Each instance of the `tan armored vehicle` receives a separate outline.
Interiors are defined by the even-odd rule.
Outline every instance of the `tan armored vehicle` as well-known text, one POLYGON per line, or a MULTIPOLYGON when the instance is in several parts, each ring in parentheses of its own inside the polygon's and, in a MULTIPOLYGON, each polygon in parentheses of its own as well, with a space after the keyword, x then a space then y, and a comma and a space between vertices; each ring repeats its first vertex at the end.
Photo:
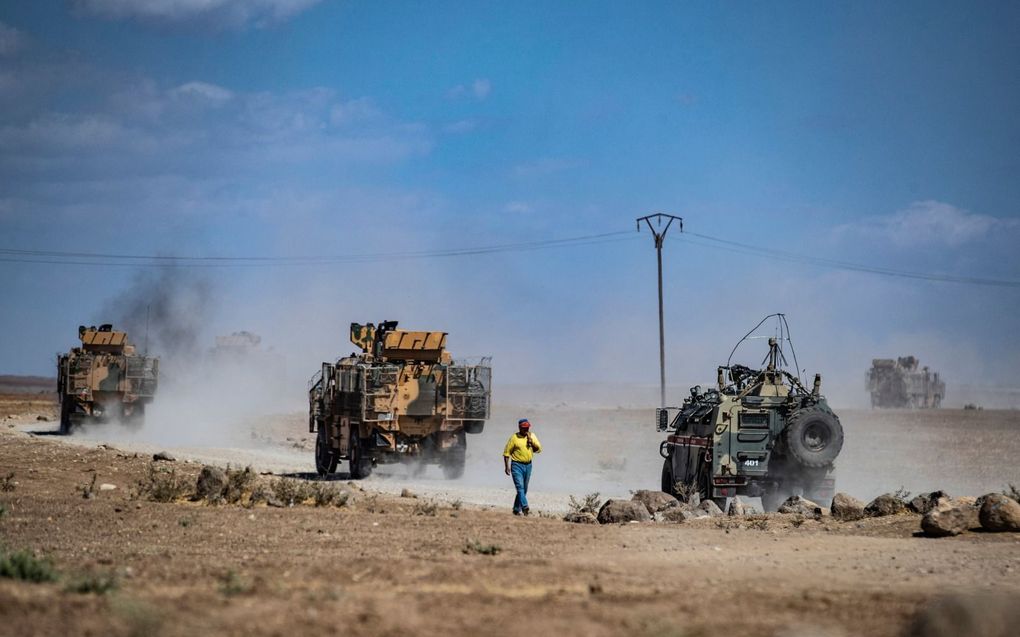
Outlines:
POLYGON ((310 380, 309 401, 309 431, 317 433, 315 458, 317 471, 322 475, 334 472, 340 459, 349 460, 351 477, 358 479, 368 476, 376 464, 409 461, 440 464, 447 478, 459 478, 465 468, 466 434, 481 433, 490 411, 491 367, 487 357, 474 364, 454 361, 446 350, 446 333, 396 330, 397 321, 386 321, 376 326, 351 323, 350 340, 362 349, 362 353, 339 359, 336 363, 322 363, 322 369, 310 380))
POLYGON ((871 406, 881 408, 909 408, 914 409, 939 408, 945 396, 945 385, 938 372, 931 372, 927 366, 920 368, 918 359, 912 355, 895 359, 873 359, 872 367, 868 370, 866 378, 866 387, 871 396, 871 406))
POLYGON ((58 356, 58 396, 61 406, 60 432, 67 433, 82 422, 114 420, 136 424, 143 417, 146 405, 152 401, 157 387, 159 362, 157 358, 140 355, 128 341, 126 332, 113 330, 111 325, 105 324, 98 327, 79 326, 79 335, 82 345, 58 356))

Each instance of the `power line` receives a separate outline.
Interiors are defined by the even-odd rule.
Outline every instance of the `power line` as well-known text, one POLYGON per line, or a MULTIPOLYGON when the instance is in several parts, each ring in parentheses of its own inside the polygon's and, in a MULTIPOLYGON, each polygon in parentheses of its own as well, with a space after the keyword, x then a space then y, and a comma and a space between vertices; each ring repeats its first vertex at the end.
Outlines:
POLYGON ((1020 281, 967 276, 960 276, 902 270, 793 253, 732 241, 694 232, 685 232, 677 238, 693 245, 782 261, 807 264, 832 269, 866 273, 884 276, 939 282, 1013 288, 1020 288, 1020 281))
POLYGON ((342 255, 319 255, 295 257, 249 256, 228 256, 150 255, 15 249, 9 248, 0 248, 0 262, 67 265, 131 267, 246 267, 328 265, 418 259, 445 258, 453 257, 542 250, 565 247, 582 246, 621 241, 632 241, 638 239, 627 231, 612 232, 564 238, 437 250, 346 254, 342 255))
MULTIPOLYGON (((572 237, 447 249, 285 257, 259 255, 237 256, 152 255, 0 248, 0 263, 110 267, 178 267, 201 268, 302 267, 430 259, 545 250, 637 240, 637 236, 627 230, 572 237)), ((695 232, 686 231, 675 238, 696 246, 787 262, 798 263, 831 269, 908 279, 1005 288, 1020 288, 1020 281, 982 277, 952 275, 902 270, 789 252, 733 241, 695 232)))

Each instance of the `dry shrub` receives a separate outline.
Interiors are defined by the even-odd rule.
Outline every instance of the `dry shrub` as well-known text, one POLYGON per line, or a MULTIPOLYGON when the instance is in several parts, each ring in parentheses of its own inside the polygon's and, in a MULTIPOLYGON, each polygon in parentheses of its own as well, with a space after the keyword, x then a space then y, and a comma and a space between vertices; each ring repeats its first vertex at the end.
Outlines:
POLYGON ((594 492, 586 495, 580 500, 575 499, 571 494, 568 505, 573 513, 586 513, 597 514, 601 506, 600 492, 594 492))
POLYGON ((465 554, 469 554, 496 555, 503 550, 499 545, 493 544, 482 544, 481 542, 474 540, 467 540, 465 547, 461 550, 465 554))
POLYGON ((250 466, 240 469, 231 469, 229 464, 225 471, 227 480, 223 490, 222 499, 228 503, 236 504, 246 500, 250 501, 257 482, 257 476, 250 466))
POLYGON ((135 491, 136 495, 155 502, 172 502, 185 496, 187 492, 187 487, 177 474, 173 467, 161 466, 151 462, 148 466, 146 474, 137 484, 135 491))
POLYGON ((333 506, 342 507, 346 505, 349 499, 349 493, 342 491, 334 486, 329 484, 321 483, 315 483, 312 487, 312 499, 316 507, 329 506, 333 506))
POLYGON ((0 491, 4 492, 8 492, 13 491, 16 487, 16 483, 14 482, 15 472, 10 472, 3 476, 0 480, 0 491))
POLYGON ((25 550, 10 552, 0 548, 0 577, 37 583, 42 582, 50 582, 58 580, 58 575, 50 560, 36 557, 33 552, 25 550))
POLYGON ((673 490, 679 500, 684 503, 690 503, 693 496, 700 493, 698 488, 695 484, 690 484, 678 481, 674 485, 673 490))
POLYGON ((292 506, 300 504, 308 500, 313 497, 312 489, 305 481, 288 478, 279 478, 272 483, 272 488, 273 494, 280 502, 286 506, 292 506))
POLYGON ((92 594, 103 595, 115 591, 119 587, 119 583, 115 576, 111 573, 104 574, 88 574, 78 578, 67 585, 65 591, 81 594, 92 594))
POLYGON ((426 500, 416 503, 412 511, 413 515, 424 516, 429 516, 433 517, 436 516, 438 509, 438 504, 432 500, 426 500))
POLYGON ((370 513, 378 513, 385 512, 379 502, 378 494, 374 494, 363 499, 365 510, 370 513))
POLYGON ((90 483, 79 485, 78 490, 84 499, 93 499, 95 496, 95 487, 97 480, 97 474, 93 470, 90 483))
POLYGON ((253 585, 248 579, 243 577, 233 570, 229 570, 220 577, 221 586, 220 589, 223 594, 229 597, 249 593, 253 589, 253 585))

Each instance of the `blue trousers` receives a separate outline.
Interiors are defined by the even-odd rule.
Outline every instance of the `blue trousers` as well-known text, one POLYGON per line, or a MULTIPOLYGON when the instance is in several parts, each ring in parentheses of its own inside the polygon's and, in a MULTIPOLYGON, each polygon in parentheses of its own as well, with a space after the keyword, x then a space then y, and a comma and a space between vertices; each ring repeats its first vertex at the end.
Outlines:
POLYGON ((520 513, 523 509, 528 508, 527 493, 532 470, 532 464, 513 461, 511 463, 511 474, 516 490, 516 495, 513 508, 514 513, 520 513))

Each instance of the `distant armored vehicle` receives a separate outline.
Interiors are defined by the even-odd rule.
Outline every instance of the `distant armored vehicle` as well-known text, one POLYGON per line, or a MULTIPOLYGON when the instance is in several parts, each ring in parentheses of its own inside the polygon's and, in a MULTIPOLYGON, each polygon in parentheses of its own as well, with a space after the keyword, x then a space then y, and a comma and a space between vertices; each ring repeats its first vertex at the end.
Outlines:
POLYGON ((488 357, 473 365, 454 361, 445 349, 447 333, 397 330, 397 321, 387 321, 377 325, 351 323, 350 340, 362 349, 362 353, 339 359, 336 363, 322 363, 322 369, 310 380, 309 401, 309 431, 317 433, 315 458, 317 471, 323 475, 334 472, 340 458, 349 460, 351 478, 367 478, 375 464, 408 461, 439 464, 448 478, 459 478, 465 469, 466 434, 481 433, 490 411, 491 371, 488 357))
POLYGON ((694 387, 680 408, 663 408, 656 411, 658 431, 671 431, 659 448, 664 459, 660 489, 681 498, 697 494, 702 499, 711 499, 724 508, 727 498, 736 496, 761 497, 764 509, 774 511, 789 495, 802 495, 826 507, 834 492, 834 462, 842 447, 844 437, 840 421, 820 392, 821 376, 815 375, 812 391, 807 390, 796 375, 785 370, 783 343, 789 343, 789 329, 782 314, 769 316, 738 343, 738 347, 771 317, 779 323, 776 336, 768 338, 769 350, 761 371, 730 362, 717 370, 717 387, 704 390, 699 386, 694 387))
POLYGON ((913 355, 894 359, 874 359, 866 377, 866 387, 871 396, 871 406, 882 408, 939 408, 945 395, 945 384, 940 378, 939 373, 930 371, 928 367, 919 368, 919 361, 913 355))
POLYGON ((238 357, 242 357, 246 355, 250 352, 258 350, 262 339, 259 335, 246 331, 233 332, 229 335, 223 335, 215 337, 215 347, 209 352, 214 356, 221 357, 231 356, 238 357))
POLYGON ((82 345, 58 356, 58 396, 61 406, 60 431, 67 434, 76 426, 86 421, 117 420, 123 422, 138 422, 143 417, 146 405, 153 400, 157 387, 159 359, 137 354, 134 346, 129 343, 125 332, 113 330, 111 325, 105 324, 98 327, 79 326, 79 335, 82 345))

